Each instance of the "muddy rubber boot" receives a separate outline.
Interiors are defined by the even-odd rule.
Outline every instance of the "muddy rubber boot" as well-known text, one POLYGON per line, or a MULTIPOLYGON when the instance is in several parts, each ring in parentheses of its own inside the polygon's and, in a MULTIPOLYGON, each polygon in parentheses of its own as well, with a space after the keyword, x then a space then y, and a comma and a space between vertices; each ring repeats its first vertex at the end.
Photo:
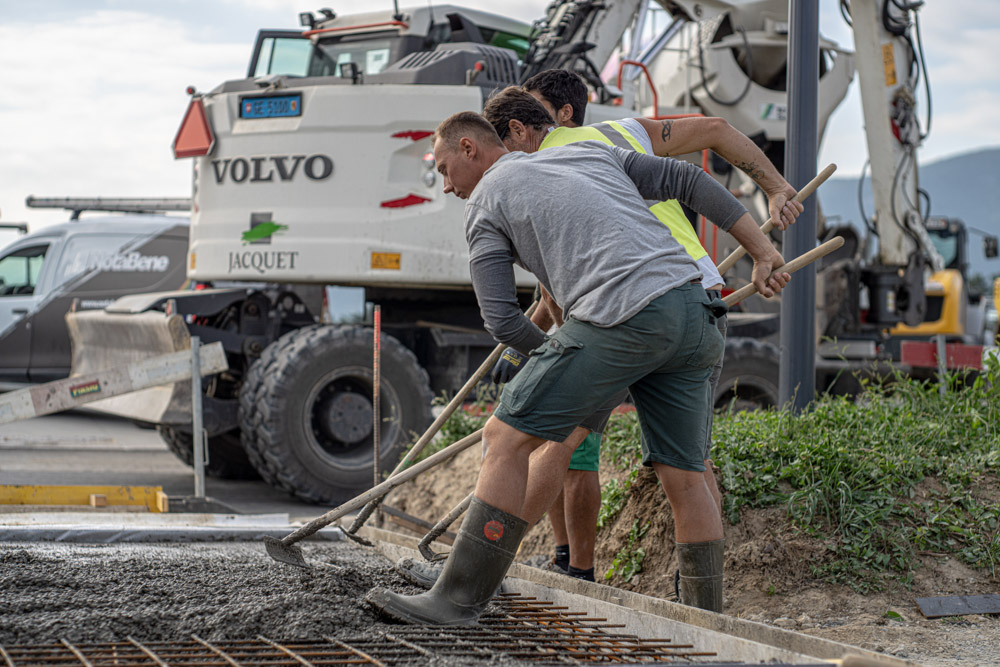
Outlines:
POLYGON ((676 543, 679 578, 679 586, 680 602, 686 605, 721 613, 723 609, 723 589, 724 539, 714 541, 695 543, 676 543))
POLYGON ((411 557, 403 557, 396 563, 395 568, 398 573, 410 583, 423 588, 428 589, 432 588, 443 571, 444 566, 444 562, 429 562, 421 561, 411 557))
POLYGON ((413 596, 400 595, 383 588, 372 589, 366 597, 366 601, 387 616, 408 624, 463 625, 474 624, 498 588, 514 558, 518 546, 528 526, 523 520, 473 498, 464 521, 440 576, 428 592, 413 596))

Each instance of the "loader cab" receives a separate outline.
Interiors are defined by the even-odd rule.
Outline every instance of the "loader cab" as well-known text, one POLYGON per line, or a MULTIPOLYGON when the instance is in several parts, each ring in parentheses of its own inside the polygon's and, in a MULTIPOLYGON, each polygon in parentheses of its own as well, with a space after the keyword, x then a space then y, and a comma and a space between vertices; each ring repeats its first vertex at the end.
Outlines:
POLYGON ((440 44, 460 42, 473 42, 512 50, 522 59, 530 46, 529 34, 523 24, 466 8, 439 6, 432 9, 425 7, 402 11, 399 18, 383 12, 331 19, 316 23, 314 18, 303 18, 305 30, 263 30, 258 33, 247 74, 248 78, 271 76, 319 77, 328 76, 351 78, 352 73, 371 76, 380 73, 388 66, 415 52, 431 51, 440 44))
POLYGON ((127 294, 177 289, 185 282, 185 263, 188 239, 187 218, 149 215, 120 215, 90 218, 49 227, 16 240, 0 251, 0 390, 63 378, 69 374, 72 356, 65 315, 75 304, 78 309, 99 309, 127 294))
POLYGON ((939 217, 931 217, 925 223, 925 227, 932 242, 944 261, 946 269, 958 270, 965 278, 968 265, 968 234, 964 223, 960 219, 939 217))

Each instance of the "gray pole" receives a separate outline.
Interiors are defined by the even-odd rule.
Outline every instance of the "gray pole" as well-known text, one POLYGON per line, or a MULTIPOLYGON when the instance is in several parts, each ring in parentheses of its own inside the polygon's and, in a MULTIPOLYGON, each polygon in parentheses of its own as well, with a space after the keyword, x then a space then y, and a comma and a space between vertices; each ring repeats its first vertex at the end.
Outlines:
POLYGON ((192 365, 192 431, 193 465, 195 476, 195 490, 194 494, 196 498, 205 498, 205 448, 203 426, 201 373, 200 364, 200 340, 198 336, 191 336, 192 365))
MULTIPOLYGON (((789 0, 788 72, 787 76, 788 112, 785 151, 785 177, 794 188, 800 189, 815 176, 818 150, 819 24, 818 0, 789 0)), ((799 412, 812 401, 815 393, 815 300, 816 277, 815 265, 809 265, 797 273, 782 293, 781 312, 781 364, 779 378, 779 399, 782 405, 791 404, 792 411, 799 412)), ((796 257, 816 247, 817 208, 815 196, 804 201, 804 212, 792 226, 783 233, 782 253, 786 259, 796 257)))

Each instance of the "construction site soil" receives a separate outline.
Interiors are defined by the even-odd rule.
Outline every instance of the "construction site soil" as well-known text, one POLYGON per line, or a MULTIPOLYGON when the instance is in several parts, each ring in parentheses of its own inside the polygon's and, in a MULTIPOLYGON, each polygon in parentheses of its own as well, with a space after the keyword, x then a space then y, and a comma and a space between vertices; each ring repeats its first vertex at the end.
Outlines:
MULTIPOLYGON (((1000 592, 1000 580, 987 572, 970 569, 953 558, 938 554, 925 554, 909 588, 892 584, 885 592, 861 594, 844 585, 829 584, 812 575, 812 565, 824 559, 826 550, 821 541, 798 533, 787 521, 782 507, 743 511, 737 525, 726 521, 725 610, 727 614, 905 658, 929 666, 1000 666, 1000 616, 974 615, 931 620, 923 618, 913 599, 919 597, 987 594, 1000 592)), ((633 484, 627 501, 616 520, 598 533, 595 572, 599 582, 659 598, 674 599, 673 519, 665 496, 651 472, 643 472, 633 484), (624 547, 636 518, 650 526, 640 543, 645 552, 641 572, 626 583, 621 577, 601 580, 618 552, 624 547)), ((396 491, 390 503, 412 515, 435 522, 473 490, 482 452, 475 446, 396 491)), ((548 521, 544 519, 524 538, 518 560, 538 559, 554 553, 548 521)), ((601 467, 601 482, 625 474, 601 467)))

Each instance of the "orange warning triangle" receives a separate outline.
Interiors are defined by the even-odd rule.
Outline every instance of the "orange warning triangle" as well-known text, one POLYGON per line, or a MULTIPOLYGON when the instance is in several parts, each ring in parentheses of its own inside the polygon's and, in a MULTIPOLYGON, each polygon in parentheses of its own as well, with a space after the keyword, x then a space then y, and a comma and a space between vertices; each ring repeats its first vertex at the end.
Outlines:
POLYGON ((208 122, 201 98, 193 98, 186 112, 173 144, 174 158, 182 158, 207 155, 211 152, 215 142, 214 135, 208 122))

